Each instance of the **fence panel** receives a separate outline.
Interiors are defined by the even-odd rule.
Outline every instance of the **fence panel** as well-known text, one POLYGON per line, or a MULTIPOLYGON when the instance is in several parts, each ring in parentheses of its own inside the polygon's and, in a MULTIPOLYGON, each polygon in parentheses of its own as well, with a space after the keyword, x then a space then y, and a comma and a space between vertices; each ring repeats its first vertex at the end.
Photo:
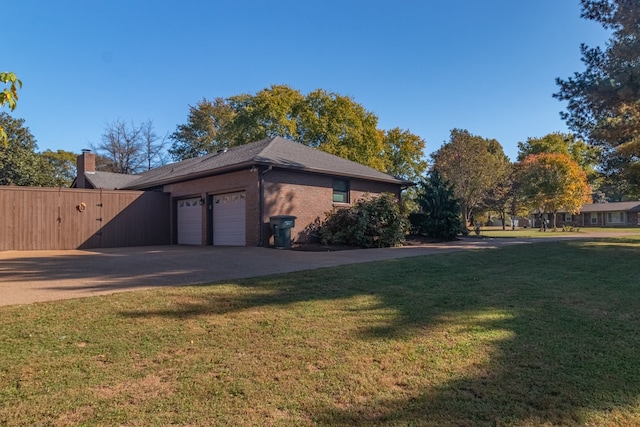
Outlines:
POLYGON ((0 250, 92 249, 91 248, 156 245, 170 244, 170 199, 168 193, 133 191, 122 191, 2 186, 0 190, 0 250))

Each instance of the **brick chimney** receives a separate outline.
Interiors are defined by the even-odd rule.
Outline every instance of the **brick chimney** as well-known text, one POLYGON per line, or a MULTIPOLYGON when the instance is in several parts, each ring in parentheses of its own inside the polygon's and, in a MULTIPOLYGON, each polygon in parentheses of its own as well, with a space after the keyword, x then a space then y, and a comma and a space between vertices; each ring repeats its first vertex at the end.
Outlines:
POLYGON ((77 157, 77 171, 76 188, 91 188, 89 183, 85 180, 85 174, 95 174, 95 154, 90 152, 90 150, 83 149, 82 154, 77 157))

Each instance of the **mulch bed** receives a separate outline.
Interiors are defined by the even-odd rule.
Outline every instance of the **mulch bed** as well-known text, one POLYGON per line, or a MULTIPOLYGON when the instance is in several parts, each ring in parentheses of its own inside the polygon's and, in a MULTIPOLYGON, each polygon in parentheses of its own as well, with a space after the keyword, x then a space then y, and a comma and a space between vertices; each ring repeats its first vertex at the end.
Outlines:
MULTIPOLYGON (((358 247, 342 245, 325 245, 321 243, 294 243, 291 248, 291 250, 309 252, 327 252, 362 249, 358 247)), ((442 240, 421 236, 409 235, 402 246, 417 246, 432 243, 442 242, 442 240)))

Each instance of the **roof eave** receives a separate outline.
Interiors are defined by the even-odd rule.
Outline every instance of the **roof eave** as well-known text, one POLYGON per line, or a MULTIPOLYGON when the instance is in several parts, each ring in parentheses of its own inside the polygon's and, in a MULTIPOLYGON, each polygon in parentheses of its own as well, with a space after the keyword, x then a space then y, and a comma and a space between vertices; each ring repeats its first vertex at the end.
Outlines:
POLYGON ((171 184, 179 182, 188 181, 209 176, 213 176, 245 169, 252 166, 257 165, 257 162, 252 161, 250 162, 245 162, 204 171, 157 180, 128 186, 124 189, 137 190, 141 190, 148 188, 171 184))
POLYGON ((316 168, 290 166, 275 162, 251 160, 249 161, 214 169, 159 180, 155 181, 145 182, 124 187, 124 189, 137 190, 180 182, 192 180, 209 176, 213 176, 236 171, 256 166, 271 166, 276 168, 304 172, 316 173, 325 175, 349 177, 355 179, 374 181, 404 186, 412 186, 417 184, 410 181, 404 180, 390 176, 389 178, 364 176, 357 174, 340 172, 316 168))
POLYGON ((325 169, 305 167, 297 167, 274 162, 262 161, 256 161, 254 164, 258 166, 272 166, 280 169, 284 169, 302 172, 316 173, 325 175, 338 176, 371 181, 382 182, 399 185, 413 186, 415 183, 390 176, 388 178, 382 177, 371 177, 358 174, 339 172, 325 169))
POLYGON ((622 211, 627 212, 640 212, 640 203, 636 204, 627 204, 624 206, 619 206, 618 204, 627 202, 611 202, 613 203, 589 204, 585 209, 585 205, 581 208, 580 213, 595 213, 618 212, 622 211))

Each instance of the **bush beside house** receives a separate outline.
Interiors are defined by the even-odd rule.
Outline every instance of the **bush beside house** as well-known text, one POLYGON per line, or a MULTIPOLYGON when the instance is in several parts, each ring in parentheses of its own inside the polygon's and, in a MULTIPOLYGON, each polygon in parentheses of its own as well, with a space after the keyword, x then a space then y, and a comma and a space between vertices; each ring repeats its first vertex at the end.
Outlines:
POLYGON ((404 241, 407 228, 407 222, 394 195, 386 193, 376 197, 366 197, 357 201, 350 207, 340 208, 327 214, 325 221, 320 225, 318 233, 322 242, 329 245, 344 245, 367 248, 380 247, 390 247, 401 246, 404 241))

